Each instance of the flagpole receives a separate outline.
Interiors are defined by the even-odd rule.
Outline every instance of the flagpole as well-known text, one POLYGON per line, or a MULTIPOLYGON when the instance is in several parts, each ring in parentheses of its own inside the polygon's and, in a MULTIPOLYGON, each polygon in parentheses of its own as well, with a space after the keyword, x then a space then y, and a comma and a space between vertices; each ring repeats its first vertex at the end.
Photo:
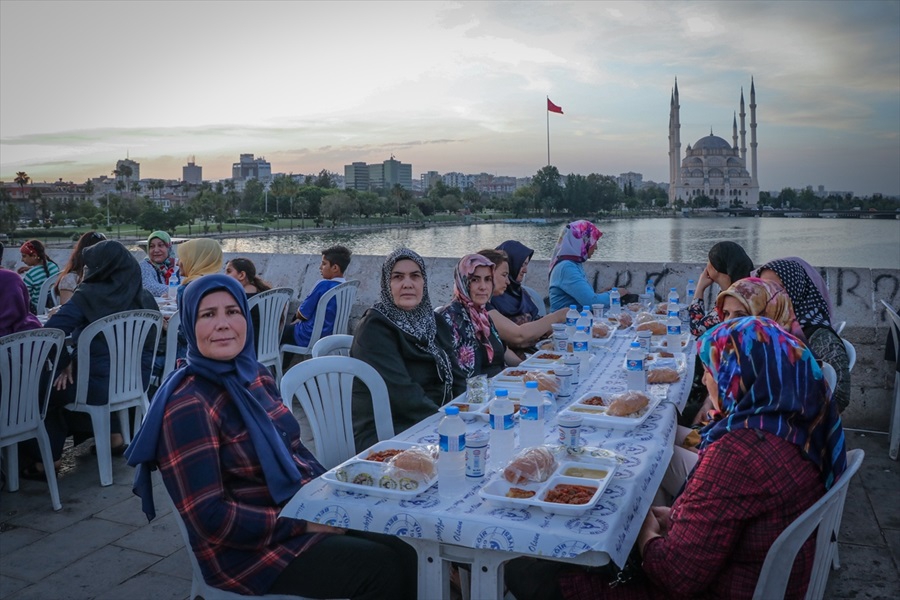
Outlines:
POLYGON ((549 96, 547 96, 547 104, 545 105, 545 109, 547 121, 547 165, 550 166, 550 150, 549 127, 549 96))

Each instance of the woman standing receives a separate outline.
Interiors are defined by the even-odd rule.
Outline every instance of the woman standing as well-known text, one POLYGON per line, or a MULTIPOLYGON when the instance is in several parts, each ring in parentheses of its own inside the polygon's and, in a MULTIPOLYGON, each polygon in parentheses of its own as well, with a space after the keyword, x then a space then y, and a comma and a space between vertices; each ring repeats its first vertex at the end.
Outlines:
POLYGON ((726 290, 734 283, 749 276, 753 266, 752 261, 741 246, 734 242, 725 241, 715 244, 708 252, 708 263, 699 277, 694 295, 688 308, 691 333, 695 336, 699 336, 720 323, 719 316, 715 310, 707 313, 703 297, 706 290, 712 283, 716 283, 720 290, 726 290))
MULTIPOLYGON (((549 284, 550 308, 554 311, 574 305, 580 310, 584 306, 590 306, 594 304, 602 304, 609 306, 609 288, 602 292, 595 292, 593 286, 588 282, 583 263, 593 256, 602 233, 595 225, 585 220, 579 220, 566 225, 552 254, 549 269, 549 284)), ((624 297, 628 292, 625 288, 619 288, 620 295, 624 297)))
POLYGON ((143 287, 156 297, 162 297, 166 295, 169 277, 175 269, 177 259, 174 247, 168 233, 164 231, 155 231, 147 238, 147 255, 140 263, 142 281, 143 287))
POLYGON ((247 320, 248 306, 245 293, 235 280, 224 275, 209 275, 193 283, 185 292, 181 309, 188 351, 186 364, 172 374, 158 391, 143 424, 127 454, 130 465, 136 466, 135 491, 143 498, 143 508, 151 519, 155 516, 150 471, 158 466, 165 486, 185 524, 205 581, 214 587, 246 595, 288 594, 325 598, 414 598, 416 586, 416 557, 412 548, 393 536, 348 531, 326 525, 280 517, 282 506, 304 485, 325 471, 300 442, 298 424, 283 402, 270 372, 256 361, 247 320))
POLYGON ((38 303, 42 300, 39 296, 42 285, 49 278, 59 273, 59 267, 47 254, 44 246, 39 240, 29 240, 20 247, 21 259, 26 265, 18 269, 18 273, 23 275, 23 280, 29 293, 31 311, 37 313, 38 303))
MULTIPOLYGON (((465 375, 456 368, 448 356, 452 348, 452 331, 442 318, 436 318, 429 296, 424 260, 414 251, 402 247, 390 254, 382 265, 380 300, 366 311, 356 326, 350 355, 371 365, 383 378, 388 390, 395 433, 400 433, 425 418, 435 414, 439 407, 466 389, 465 375)), ((353 392, 353 427, 357 451, 362 451, 377 441, 371 397, 365 385, 355 381, 353 392)))
POLYGON ((70 256, 68 263, 61 272, 55 287, 56 292, 59 298, 59 304, 65 304, 72 296, 75 289, 80 282, 83 276, 84 262, 83 252, 85 248, 92 246, 102 241, 106 240, 106 236, 100 232, 90 231, 83 234, 80 237, 70 256))
MULTIPOLYGON (((456 266, 453 300, 438 311, 453 333, 451 359, 467 378, 476 375, 486 375, 491 378, 505 368, 505 356, 506 349, 487 311, 486 306, 490 300, 493 290, 494 263, 489 259, 479 254, 470 254, 463 257, 456 266)), ((513 361, 518 364, 517 356, 513 361)))

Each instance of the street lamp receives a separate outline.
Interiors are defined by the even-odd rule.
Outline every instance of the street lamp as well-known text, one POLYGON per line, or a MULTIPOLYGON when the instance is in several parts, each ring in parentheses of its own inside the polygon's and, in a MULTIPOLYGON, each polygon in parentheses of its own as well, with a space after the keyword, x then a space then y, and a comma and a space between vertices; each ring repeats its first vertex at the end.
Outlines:
POLYGON ((110 226, 110 222, 109 201, 109 194, 108 190, 106 194, 107 204, 107 213, 106 218, 107 222, 106 224, 108 229, 110 226))

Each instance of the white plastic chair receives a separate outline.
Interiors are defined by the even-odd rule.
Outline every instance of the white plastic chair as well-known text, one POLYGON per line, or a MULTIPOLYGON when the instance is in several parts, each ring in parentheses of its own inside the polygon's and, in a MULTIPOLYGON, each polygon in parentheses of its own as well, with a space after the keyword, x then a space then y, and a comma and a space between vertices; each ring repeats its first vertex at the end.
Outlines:
POLYGON ((842 332, 846 325, 846 321, 841 321, 835 328, 835 332, 840 336, 841 336, 842 332))
POLYGON ((353 336, 348 334, 334 334, 321 339, 315 343, 312 349, 312 358, 335 355, 344 356, 349 356, 353 340, 353 336))
POLYGON ((66 333, 58 329, 36 329, 0 337, 0 449, 6 448, 7 464, 6 482, 10 493, 19 489, 18 466, 18 442, 36 438, 44 467, 54 510, 61 510, 58 486, 48 435, 44 424, 52 381, 56 373, 57 363, 65 342, 66 333), (41 376, 46 376, 46 389, 40 394, 41 376))
POLYGON ((168 374, 172 372, 175 368, 178 340, 178 334, 180 327, 180 311, 177 311, 168 318, 164 352, 165 360, 163 369, 159 376, 153 376, 151 379, 151 386, 159 386, 165 379, 168 374))
POLYGON ((823 597, 834 553, 836 549, 841 516, 850 480, 858 470, 864 458, 864 450, 855 449, 847 452, 847 469, 828 491, 812 506, 803 513, 780 534, 767 553, 753 596, 754 600, 783 598, 797 553, 812 533, 818 528, 815 547, 815 554, 806 600, 815 600, 823 597))
POLYGON ((110 435, 110 413, 117 413, 121 426, 125 444, 130 444, 132 432, 128 423, 128 409, 135 408, 133 432, 136 432, 148 407, 147 391, 149 386, 144 384, 142 374, 142 353, 151 331, 155 329, 155 336, 151 338, 153 358, 158 347, 162 326, 162 316, 158 311, 144 310, 133 310, 113 314, 88 325, 79 336, 77 354, 76 401, 64 407, 69 410, 88 413, 91 418, 97 454, 101 486, 111 486, 113 482, 110 435), (90 344, 97 335, 103 335, 108 346, 110 357, 109 388, 109 403, 102 405, 87 404, 91 357, 90 344))
POLYGON ((848 371, 852 371, 856 361, 857 356, 855 348, 851 342, 844 338, 842 338, 842 341, 848 356, 849 363, 848 366, 848 371))
POLYGON ((346 334, 348 329, 350 313, 355 300, 360 282, 356 280, 350 280, 336 286, 324 294, 318 302, 311 335, 308 345, 304 347, 285 343, 281 347, 280 351, 303 355, 310 354, 312 348, 321 337, 328 302, 333 298, 336 299, 336 314, 332 334, 346 334))
POLYGON ((386 386, 380 374, 366 362, 347 356, 325 356, 304 361, 288 370, 281 382, 281 393, 286 405, 290 407, 293 397, 297 397, 303 410, 309 419, 316 445, 317 459, 327 470, 356 455, 352 421, 352 391, 354 378, 359 378, 368 388, 371 395, 377 436, 380 441, 392 438, 394 434, 390 403, 386 386))
POLYGON ((294 291, 290 288, 274 288, 259 293, 250 298, 248 302, 251 312, 255 307, 259 314, 259 327, 260 331, 256 332, 257 341, 256 348, 258 362, 270 368, 274 366, 276 383, 280 382, 282 372, 280 342, 285 319, 286 308, 294 291))
POLYGON ((47 278, 42 284, 39 291, 37 302, 37 315, 46 315, 48 310, 47 306, 49 300, 55 305, 56 301, 53 296, 53 288, 60 277, 58 273, 47 278))
POLYGON ((820 365, 825 379, 831 393, 833 393, 835 389, 836 385, 837 375, 835 370, 833 366, 826 362, 822 361, 820 365))
POLYGON ((524 292, 528 294, 537 307, 539 316, 544 317, 547 313, 546 306, 543 299, 537 291, 527 286, 523 285, 521 287, 524 292))
MULTIPOLYGON (((889 434, 890 441, 889 446, 889 455, 891 459, 897 460, 900 449, 900 372, 895 369, 893 398, 889 434)), ((892 321, 891 328, 896 356, 897 360, 900 361, 900 335, 900 316, 889 303, 882 299, 881 302, 885 307, 888 315, 892 321)))
POLYGON ((206 600, 240 600, 250 598, 258 598, 266 600, 305 600, 304 598, 294 595, 268 594, 260 596, 249 596, 216 588, 207 584, 204 579, 197 559, 193 551, 187 529, 183 519, 167 493, 172 509, 173 517, 176 522, 185 544, 185 548, 191 564, 192 574, 191 592, 189 598, 193 600, 199 596, 206 600))

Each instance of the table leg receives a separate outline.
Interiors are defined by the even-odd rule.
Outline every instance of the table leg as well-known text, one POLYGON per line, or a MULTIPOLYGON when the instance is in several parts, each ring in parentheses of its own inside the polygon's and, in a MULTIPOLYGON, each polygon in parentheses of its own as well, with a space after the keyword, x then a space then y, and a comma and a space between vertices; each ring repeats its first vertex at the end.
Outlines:
POLYGON ((449 569, 450 565, 441 559, 440 542, 416 538, 400 537, 403 541, 411 545, 416 550, 418 561, 417 598, 424 599, 450 598, 449 579, 449 569))

